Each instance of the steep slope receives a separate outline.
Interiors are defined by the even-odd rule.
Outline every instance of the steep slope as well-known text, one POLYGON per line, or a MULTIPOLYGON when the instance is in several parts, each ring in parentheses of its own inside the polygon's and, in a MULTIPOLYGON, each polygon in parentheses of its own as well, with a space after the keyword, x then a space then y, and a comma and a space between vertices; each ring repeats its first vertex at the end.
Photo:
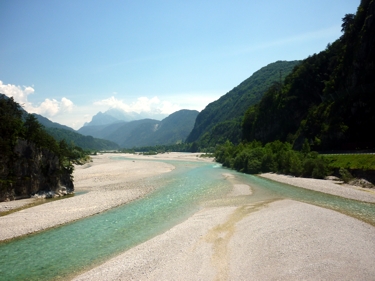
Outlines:
POLYGON ((233 142, 239 142, 241 134, 241 124, 243 116, 250 105, 257 104, 266 90, 275 82, 279 81, 293 70, 293 69, 300 61, 278 61, 264 67, 257 71, 250 77, 244 81, 239 85, 216 101, 210 104, 197 116, 194 128, 187 138, 187 142, 203 141, 202 145, 206 146, 210 145, 213 146, 217 143, 224 141, 228 138, 233 142))
POLYGON ((181 110, 174 113, 163 119, 161 123, 157 129, 154 133, 152 137, 154 145, 159 144, 172 144, 184 141, 191 131, 194 125, 197 116, 199 112, 195 110, 181 110))
POLYGON ((294 143, 295 148, 300 148, 305 138, 309 140, 310 145, 316 150, 370 149, 375 147, 373 132, 375 125, 375 25, 375 0, 363 0, 355 15, 350 14, 344 15, 342 27, 343 35, 325 50, 306 59, 286 78, 282 87, 272 87, 264 96, 259 105, 249 108, 244 119, 243 130, 245 140, 250 141, 255 139, 264 142, 269 142, 277 139, 294 143))

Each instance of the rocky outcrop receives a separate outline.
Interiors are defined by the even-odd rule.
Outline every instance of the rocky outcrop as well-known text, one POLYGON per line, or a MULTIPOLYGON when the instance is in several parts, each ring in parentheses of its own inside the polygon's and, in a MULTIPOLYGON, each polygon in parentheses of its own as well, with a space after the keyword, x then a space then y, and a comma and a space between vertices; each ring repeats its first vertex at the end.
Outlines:
POLYGON ((74 187, 71 174, 67 169, 63 168, 58 157, 52 152, 45 148, 38 148, 35 145, 24 140, 18 140, 14 147, 14 152, 1 155, 0 160, 0 201, 5 201, 26 198, 35 195, 45 197, 50 197, 61 196, 74 192, 74 187))

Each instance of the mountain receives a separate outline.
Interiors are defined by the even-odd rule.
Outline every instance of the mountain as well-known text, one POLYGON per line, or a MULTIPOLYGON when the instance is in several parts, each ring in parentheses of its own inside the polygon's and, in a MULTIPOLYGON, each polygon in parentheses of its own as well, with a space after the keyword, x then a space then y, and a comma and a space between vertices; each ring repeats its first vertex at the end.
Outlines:
POLYGON ((160 120, 166 117, 167 115, 156 112, 148 113, 144 112, 140 113, 134 112, 127 112, 121 109, 115 108, 111 108, 104 112, 105 113, 100 112, 93 116, 90 122, 84 124, 84 126, 96 126, 107 125, 122 122, 127 122, 144 119, 155 119, 160 120))
POLYGON ((78 132, 83 135, 96 137, 97 138, 108 139, 108 136, 115 132, 127 122, 123 121, 119 122, 105 125, 96 125, 84 126, 79 129, 78 132))
POLYGON ((294 144, 294 148, 300 148, 306 138, 314 150, 334 150, 375 149, 375 143, 373 133, 375 126, 375 25, 375 0, 362 0, 356 14, 348 14, 344 16, 342 26, 343 35, 333 43, 328 45, 326 49, 303 60, 285 80, 283 86, 275 85, 266 92, 259 104, 249 108, 245 115, 243 125, 244 140, 249 141, 256 140, 266 143, 276 140, 287 141, 294 144))
POLYGON ((44 129, 58 141, 64 140, 68 143, 74 143, 74 145, 78 146, 85 150, 116 150, 120 148, 117 144, 108 140, 97 138, 90 136, 86 136, 74 131, 53 127, 49 127, 44 129))
POLYGON ((116 150, 120 148, 117 144, 107 140, 96 138, 89 136, 85 136, 77 132, 73 129, 67 126, 59 124, 60 123, 53 122, 47 118, 37 114, 31 114, 35 116, 39 123, 43 125, 46 131, 58 141, 64 140, 68 143, 72 142, 83 149, 88 150, 116 150))
POLYGON ((243 116, 248 107, 259 102, 262 96, 273 83, 277 82, 281 82, 282 78, 289 74, 300 61, 277 61, 266 66, 257 71, 251 76, 229 92, 216 101, 211 103, 197 116, 195 126, 185 142, 199 142, 202 147, 214 146, 218 143, 223 143, 228 139, 237 144, 241 139, 241 125, 243 116))
POLYGON ((118 118, 112 116, 106 113, 98 112, 97 114, 93 116, 91 121, 89 123, 85 123, 84 126, 98 126, 111 124, 121 122, 118 118))
POLYGON ((153 135, 153 139, 156 144, 166 144, 166 140, 170 144, 184 141, 191 131, 195 123, 196 118, 199 112, 194 110, 181 110, 174 113, 163 119, 157 129, 153 135))
POLYGON ((128 122, 121 122, 107 125, 89 126, 85 126, 79 129, 78 132, 85 135, 89 135, 113 141, 122 147, 127 148, 165 144, 173 144, 179 142, 183 142, 191 131, 194 125, 195 120, 199 112, 194 110, 181 110, 172 114, 160 121, 152 119, 145 119, 128 122))
POLYGON ((161 121, 150 119, 141 119, 143 120, 138 120, 125 123, 115 131, 110 134, 105 138, 112 141, 120 145, 120 147, 129 148, 143 146, 148 145, 152 145, 153 139, 152 141, 152 136, 157 129, 161 121))

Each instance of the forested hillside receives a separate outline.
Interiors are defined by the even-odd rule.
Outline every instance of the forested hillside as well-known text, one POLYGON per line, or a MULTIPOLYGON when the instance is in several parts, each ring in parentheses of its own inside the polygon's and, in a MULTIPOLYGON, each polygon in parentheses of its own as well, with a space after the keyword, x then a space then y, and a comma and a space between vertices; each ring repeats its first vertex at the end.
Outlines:
POLYGON ((299 149, 306 138, 314 150, 324 150, 369 149, 375 147, 373 132, 375 125, 375 19, 375 4, 373 0, 363 0, 355 15, 349 13, 343 17, 342 29, 343 35, 319 54, 315 54, 302 61, 284 81, 282 85, 275 83, 265 94, 261 101, 247 110, 243 123, 244 140, 249 141, 256 140, 266 143, 276 140, 287 141, 293 144, 295 148, 299 149))
POLYGON ((209 104, 197 117, 194 128, 187 139, 186 142, 198 142, 200 147, 205 147, 214 146, 219 143, 223 143, 228 139, 237 144, 241 139, 241 125, 244 114, 249 106, 258 103, 263 95, 274 82, 281 82, 293 69, 300 61, 277 61, 266 66, 257 71, 250 77, 244 81, 239 85, 216 101, 209 104))

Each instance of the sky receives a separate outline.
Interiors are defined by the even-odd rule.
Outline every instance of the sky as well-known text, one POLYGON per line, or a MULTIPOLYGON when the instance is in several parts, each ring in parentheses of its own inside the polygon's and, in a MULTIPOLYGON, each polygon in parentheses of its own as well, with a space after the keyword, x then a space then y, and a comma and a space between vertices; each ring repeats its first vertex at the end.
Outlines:
POLYGON ((78 129, 95 114, 113 107, 127 111, 170 114, 181 109, 203 110, 207 105, 227 93, 262 67, 279 60, 302 60, 325 49, 327 45, 340 37, 342 18, 349 13, 356 13, 360 0, 270 0, 266 1, 252 0, 138 0, 78 0, 0 0, 0 93, 12 96, 30 113, 38 113, 56 122, 78 129))

